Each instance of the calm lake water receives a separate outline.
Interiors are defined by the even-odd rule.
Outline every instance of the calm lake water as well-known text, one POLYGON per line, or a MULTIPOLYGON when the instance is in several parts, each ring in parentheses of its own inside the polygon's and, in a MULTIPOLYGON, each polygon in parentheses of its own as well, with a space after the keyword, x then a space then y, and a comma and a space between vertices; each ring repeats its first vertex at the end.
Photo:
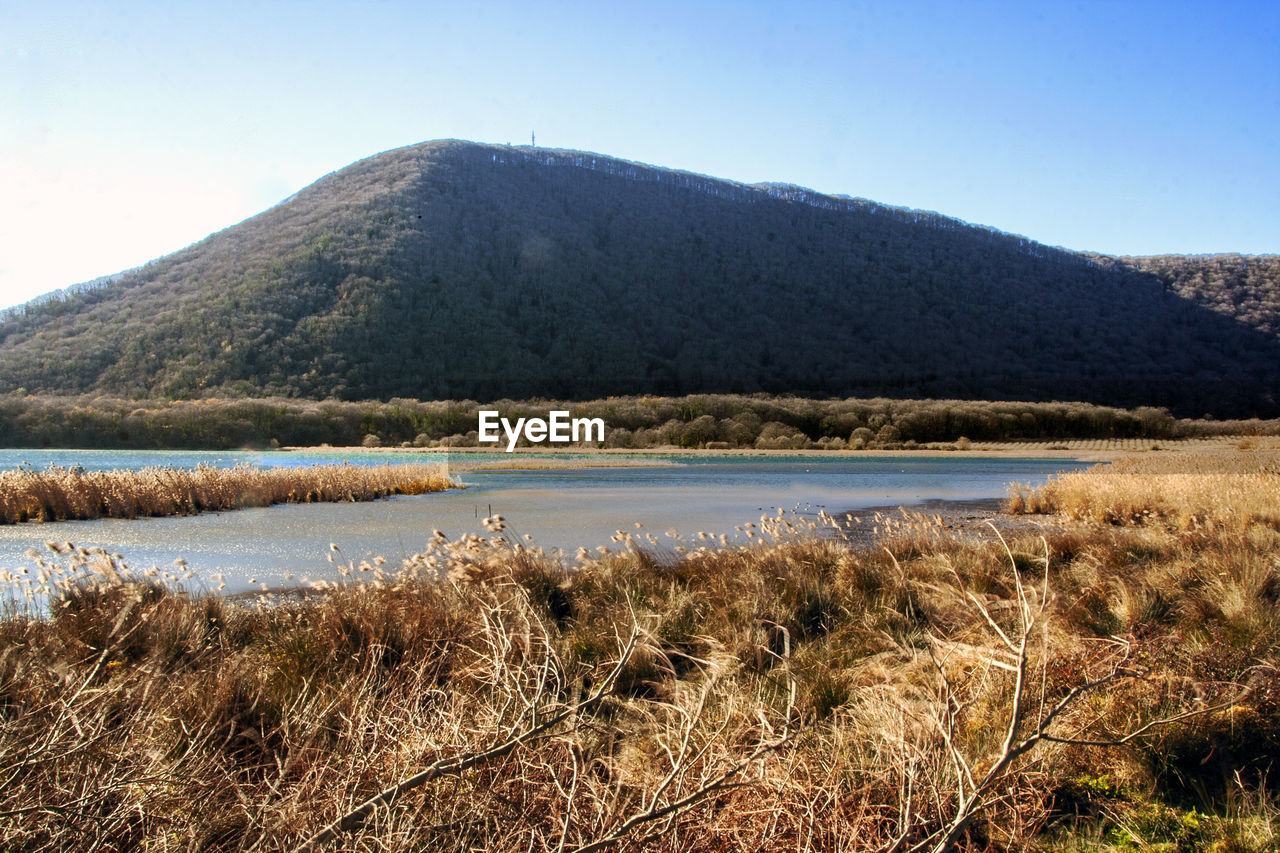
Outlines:
MULTIPOLYGON (((1005 497, 1010 483, 1040 483, 1054 473, 1093 464, 1060 459, 940 457, 628 457, 670 464, 633 467, 462 472, 463 490, 365 503, 288 505, 185 517, 0 526, 0 567, 30 566, 29 548, 46 553, 46 540, 107 548, 134 568, 167 567, 180 557, 206 582, 217 572, 226 576, 227 593, 247 589, 249 578, 282 585, 284 572, 315 578, 334 577, 333 566, 326 561, 330 542, 339 545, 343 561, 385 556, 391 564, 420 551, 436 527, 453 538, 468 532, 484 533, 479 521, 491 512, 503 514, 512 533, 532 535, 538 545, 571 553, 581 546, 611 545, 613 532, 639 522, 659 537, 672 528, 689 537, 699 532, 734 533, 734 527, 781 508, 815 515, 822 508, 832 514, 869 507, 916 505, 935 500, 966 500, 1005 497)), ((197 452, 0 450, 0 470, 24 463, 39 469, 52 464, 96 469, 241 464, 300 466, 345 461, 363 465, 402 461, 447 461, 443 454, 364 454, 273 452, 197 452)), ((454 455, 453 461, 511 461, 513 457, 501 453, 454 455)))

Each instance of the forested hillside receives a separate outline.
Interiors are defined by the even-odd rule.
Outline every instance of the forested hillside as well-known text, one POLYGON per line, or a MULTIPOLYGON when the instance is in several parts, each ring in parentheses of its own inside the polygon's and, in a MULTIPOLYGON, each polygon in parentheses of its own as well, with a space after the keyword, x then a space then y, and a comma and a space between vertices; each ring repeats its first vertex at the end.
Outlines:
POLYGON ((1143 272, 1154 274, 1171 286, 1179 295, 1274 336, 1280 336, 1280 256, 1274 255, 1249 257, 1233 254, 1190 256, 1170 255, 1119 259, 1121 263, 1143 272))
POLYGON ((92 288, 13 311, 0 324, 0 390, 179 398, 274 395, 315 399, 590 398, 619 394, 752 393, 1089 401, 1102 404, 1168 406, 1185 415, 1272 416, 1280 412, 1280 342, 1276 325, 1277 271, 1274 259, 1238 259, 1245 274, 1210 275, 1215 259, 1109 259, 1069 252, 938 216, 774 184, 750 186, 580 153, 445 141, 388 151, 329 175, 276 207, 184 250, 92 288))

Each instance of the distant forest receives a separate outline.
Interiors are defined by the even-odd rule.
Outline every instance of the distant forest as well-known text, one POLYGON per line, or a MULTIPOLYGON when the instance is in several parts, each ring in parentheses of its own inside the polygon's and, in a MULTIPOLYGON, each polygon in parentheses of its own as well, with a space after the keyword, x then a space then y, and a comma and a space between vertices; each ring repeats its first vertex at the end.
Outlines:
POLYGON ((478 410, 498 409, 505 418, 546 417, 550 409, 569 409, 573 417, 602 418, 607 425, 605 448, 632 448, 877 449, 946 444, 963 447, 966 441, 1053 440, 1126 438, 1171 439, 1212 435, 1280 435, 1280 421, 1211 422, 1175 419, 1167 410, 1151 408, 1127 410, 1084 404, 868 399, 820 400, 789 397, 714 395, 614 398, 585 402, 504 400, 482 404, 472 401, 309 402, 290 399, 209 399, 197 401, 141 401, 102 397, 60 397, 0 395, 0 446, 40 448, 226 449, 286 446, 477 446, 478 410))
POLYGON ((1043 401, 1084 400, 1104 405, 1166 407, 1179 416, 1276 417, 1280 411, 1280 262, 1274 257, 1113 258, 1069 252, 941 216, 774 184, 751 186, 575 152, 439 141, 383 153, 325 177, 283 204, 175 254, 101 284, 11 311, 0 322, 0 392, 181 400, 215 396, 345 400, 549 398, 583 400, 614 395, 752 394, 1043 401))
POLYGON ((1169 255, 1118 259, 1118 263, 1146 274, 1153 274, 1181 296, 1274 337, 1280 338, 1280 255, 1254 256, 1226 255, 1190 256, 1169 255))

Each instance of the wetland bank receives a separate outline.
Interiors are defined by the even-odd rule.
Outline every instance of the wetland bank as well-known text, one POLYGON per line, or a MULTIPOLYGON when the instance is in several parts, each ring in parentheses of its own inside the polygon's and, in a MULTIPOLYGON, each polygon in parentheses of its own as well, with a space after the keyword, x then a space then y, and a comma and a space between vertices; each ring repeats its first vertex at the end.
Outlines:
MULTIPOLYGON (((833 515, 864 508, 919 504, 928 500, 1003 499, 1011 483, 1040 483, 1053 473, 1086 465, 1071 459, 947 454, 892 456, 795 455, 782 452, 744 456, 685 454, 512 454, 329 451, 212 454, 207 460, 228 469, 250 462, 264 468, 287 466, 298 472, 345 462, 353 472, 387 462, 446 467, 452 480, 465 488, 365 503, 304 503, 180 517, 0 526, 0 566, 11 568, 29 562, 28 551, 43 553, 48 539, 120 553, 135 567, 167 566, 180 559, 203 579, 222 575, 228 592, 289 585, 288 576, 335 580, 337 570, 326 561, 330 542, 340 546, 344 561, 370 561, 379 556, 398 563, 422 549, 435 528, 453 537, 484 532, 481 519, 497 512, 507 518, 510 530, 547 550, 572 555, 580 548, 612 547, 616 530, 638 524, 674 545, 665 534, 674 529, 687 538, 702 531, 742 538, 739 528, 781 508, 813 520, 821 510, 833 515)), ((49 464, 90 469, 194 466, 207 457, 194 453, 27 451, 0 451, 0 464, 26 463, 36 471, 49 464)))
POLYGON ((52 559, 43 569, 64 586, 47 619, 12 614, 0 623, 0 766, 5 767, 0 833, 15 850, 88 845, 185 849, 442 849, 859 850, 1026 849, 1066 851, 1274 849, 1280 811, 1266 780, 1280 749, 1280 633, 1275 591, 1280 585, 1280 493, 1275 452, 1136 455, 1116 468, 1075 471, 1022 494, 1021 512, 1055 509, 1066 520, 1039 535, 963 538, 922 518, 886 529, 877 548, 853 548, 790 516, 757 521, 740 544, 694 537, 680 549, 651 550, 634 530, 607 553, 581 553, 572 569, 521 543, 501 518, 486 517, 482 534, 435 535, 410 560, 359 565, 316 599, 259 606, 188 594, 74 552, 52 559), (1224 489, 1249 513, 1214 512, 1224 489), (1174 482, 1178 499, 1153 503, 1174 482), (1098 501, 1123 509, 1099 518, 1098 501))
MULTIPOLYGON (((907 449, 861 448, 760 419, 743 447, 713 448, 741 422, 702 414, 629 436, 632 443, 697 437, 707 448, 496 453, 452 446, 207 452, 0 450, 0 463, 27 471, 130 469, 250 472, 442 468, 456 489, 355 503, 308 502, 165 517, 0 525, 0 565, 19 594, 0 621, 0 840, 13 849, 61 848, 495 850, 946 850, 1114 851, 1145 845, 1257 853, 1274 848, 1280 809, 1266 783, 1280 749, 1277 452, 1268 436, 1198 437, 1197 427, 1158 414, 1087 409, 1099 429, 1132 434, 997 444, 953 440, 907 449), (936 508, 1009 499, 1017 515, 959 517, 936 508), (1099 456, 1119 460, 1110 471, 1092 467, 1099 456)), ((905 447, 902 429, 953 410, 920 405, 870 434, 871 443, 905 447)), ((961 423, 1033 430, 1035 420, 976 405, 961 423)), ((1087 410, 1043 405, 1033 412, 1048 425, 1087 410)), ((1269 431, 1263 422, 1228 425, 1222 431, 1269 431)))

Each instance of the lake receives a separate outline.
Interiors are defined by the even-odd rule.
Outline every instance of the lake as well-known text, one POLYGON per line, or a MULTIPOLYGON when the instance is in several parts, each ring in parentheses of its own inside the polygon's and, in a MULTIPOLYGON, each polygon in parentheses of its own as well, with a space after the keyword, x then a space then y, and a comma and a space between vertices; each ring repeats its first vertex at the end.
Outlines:
MULTIPOLYGON (((318 579, 336 576, 327 558, 330 542, 340 546, 342 562, 385 556, 392 565, 422 549, 435 528, 454 538, 468 532, 484 533, 480 520, 492 512, 503 514, 512 533, 532 536, 538 545, 572 554, 578 547, 608 546, 617 529, 633 530, 636 521, 660 537, 671 528, 688 537, 701 532, 734 534, 734 527, 783 509, 810 515, 885 506, 916 505, 935 500, 968 500, 1005 497, 1010 483, 1040 483, 1056 472, 1088 467, 1094 463, 1057 459, 959 457, 742 456, 634 455, 621 460, 656 463, 637 467, 470 471, 459 474, 467 489, 364 503, 286 505, 196 516, 124 520, 117 519, 0 526, 0 567, 31 566, 28 549, 47 553, 46 540, 102 547, 122 555, 130 567, 169 567, 180 557, 207 583, 215 573, 226 576, 227 593, 249 589, 249 578, 280 586, 286 572, 318 579)), ((357 465, 415 461, 512 462, 508 454, 371 454, 328 452, 261 452, 0 450, 0 470, 27 464, 38 469, 53 464, 93 469, 242 464, 299 466, 347 461, 357 465)))

